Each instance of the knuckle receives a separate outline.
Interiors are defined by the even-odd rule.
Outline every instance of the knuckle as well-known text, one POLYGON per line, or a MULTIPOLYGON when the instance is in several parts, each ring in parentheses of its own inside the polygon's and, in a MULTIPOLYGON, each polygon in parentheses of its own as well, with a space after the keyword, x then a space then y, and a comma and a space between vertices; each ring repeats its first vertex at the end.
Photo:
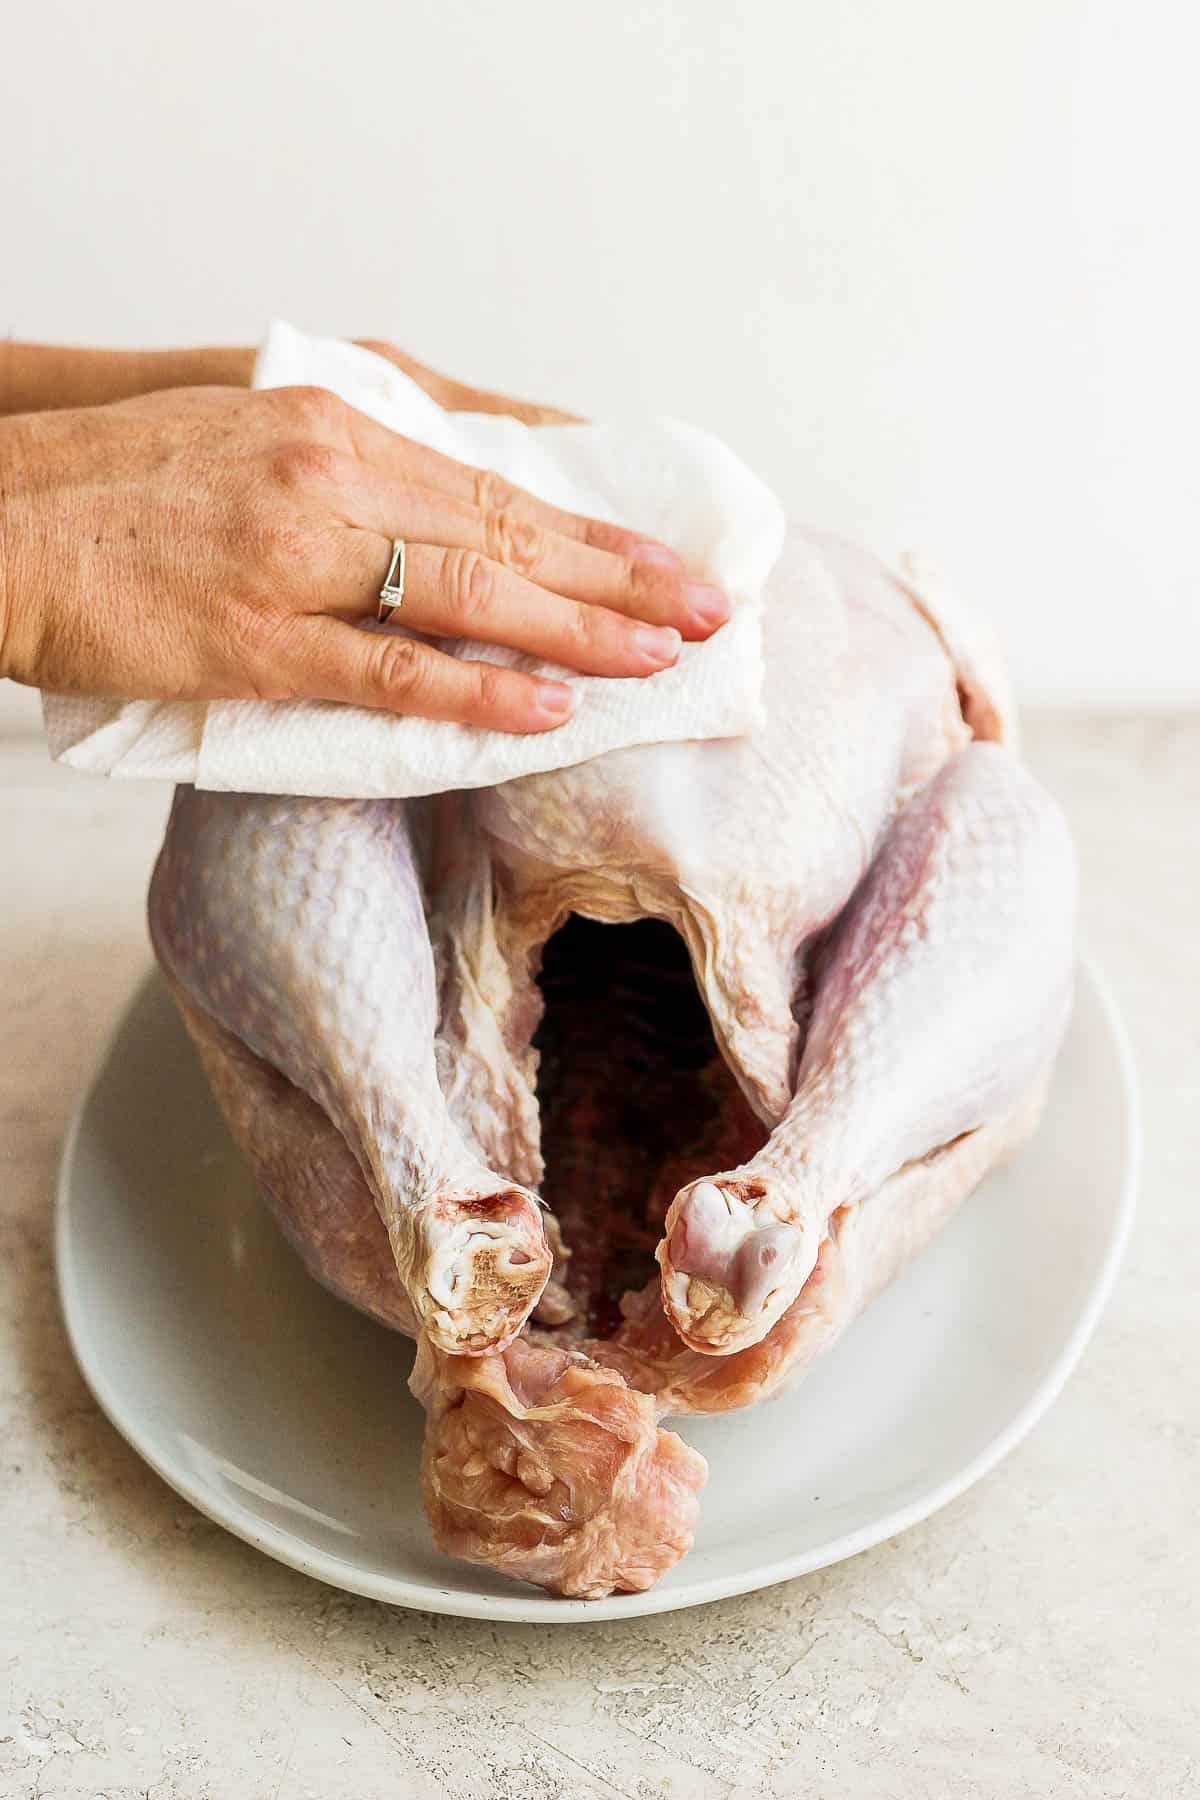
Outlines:
POLYGON ((547 547, 546 534, 538 524, 515 505, 509 504, 490 510, 485 516, 486 538, 489 556, 524 576, 532 575, 544 562, 547 547))
POLYGON ((504 710, 507 686, 505 672, 494 664, 480 661, 469 665, 475 670, 476 704, 481 715, 496 715, 504 710))
POLYGON ((669 603, 678 591, 682 577, 673 570, 636 557, 622 558, 624 587, 635 601, 643 602, 652 609, 669 603))
POLYGON ((577 602, 569 608, 565 623, 571 653, 582 655, 593 655, 606 647, 612 647, 616 620, 602 609, 577 602))
POLYGON ((317 429, 337 422, 345 409, 345 403, 331 390, 315 385, 301 385, 275 391, 281 396, 279 404, 287 418, 311 429, 317 429))
POLYGON ((494 596, 493 564, 475 550, 455 550, 446 551, 444 569, 445 588, 456 620, 468 623, 484 618, 490 610, 494 596))
POLYGON ((423 680, 424 660, 421 646, 411 639, 397 636, 381 637, 373 652, 369 673, 369 685, 375 692, 391 698, 402 697, 410 699, 419 689, 423 680))
POLYGON ((501 512, 512 507, 519 500, 519 490, 503 480, 493 471, 479 468, 476 472, 474 497, 476 505, 483 513, 501 512))
POLYGON ((339 458, 336 452, 326 445, 310 439, 301 439, 285 445, 276 452, 272 461, 272 471, 276 484, 288 491, 305 490, 334 483, 337 479, 339 458))

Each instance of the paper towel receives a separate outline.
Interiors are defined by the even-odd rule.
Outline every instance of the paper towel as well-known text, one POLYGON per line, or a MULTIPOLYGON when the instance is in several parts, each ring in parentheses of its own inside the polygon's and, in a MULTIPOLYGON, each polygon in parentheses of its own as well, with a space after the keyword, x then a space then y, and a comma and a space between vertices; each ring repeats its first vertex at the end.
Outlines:
POLYGON ((676 666, 641 680, 580 676, 507 649, 464 642, 446 646, 452 653, 559 676, 577 691, 577 710, 570 722, 549 733, 521 736, 322 702, 214 701, 113 701, 44 694, 45 727, 52 756, 75 768, 116 776, 167 779, 211 789, 350 797, 409 796, 494 784, 532 772, 571 765, 618 747, 673 740, 740 735, 758 719, 762 684, 761 609, 764 583, 783 546, 783 510, 769 488, 719 440, 702 430, 668 419, 530 428, 507 416, 447 413, 389 361, 349 343, 305 335, 283 323, 272 325, 257 360, 253 384, 261 388, 300 384, 323 386, 396 432, 469 464, 485 467, 559 507, 644 532, 677 548, 693 574, 722 585, 735 605, 730 621, 705 644, 685 644, 676 666))

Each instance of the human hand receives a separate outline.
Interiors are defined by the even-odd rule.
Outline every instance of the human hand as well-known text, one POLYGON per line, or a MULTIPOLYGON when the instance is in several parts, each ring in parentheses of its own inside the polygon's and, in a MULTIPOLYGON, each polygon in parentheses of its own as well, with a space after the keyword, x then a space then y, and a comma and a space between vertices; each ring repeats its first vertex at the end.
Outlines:
POLYGON ((624 677, 650 674, 676 661, 681 639, 705 639, 728 617, 729 603, 717 589, 688 581, 678 556, 619 528, 572 516, 388 431, 322 389, 164 391, 101 407, 26 414, 0 423, 0 673, 53 690, 170 698, 320 698, 522 732, 550 729, 570 715, 571 694, 565 685, 489 664, 452 658, 428 643, 388 631, 358 631, 353 622, 372 618, 395 536, 408 542, 404 625, 423 634, 508 645, 583 672, 624 677))

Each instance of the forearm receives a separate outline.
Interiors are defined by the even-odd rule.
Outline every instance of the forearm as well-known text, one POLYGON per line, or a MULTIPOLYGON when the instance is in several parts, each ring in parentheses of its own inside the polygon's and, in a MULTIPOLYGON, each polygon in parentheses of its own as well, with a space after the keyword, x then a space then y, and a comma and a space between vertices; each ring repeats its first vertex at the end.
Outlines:
POLYGON ((11 625, 15 602, 16 575, 15 568, 15 532, 13 528, 14 500, 21 478, 20 455, 20 424, 0 419, 0 681, 14 675, 11 625))
POLYGON ((256 353, 247 348, 209 348, 151 351, 117 351, 28 344, 0 338, 0 415, 106 404, 163 389, 207 385, 248 387, 256 353))

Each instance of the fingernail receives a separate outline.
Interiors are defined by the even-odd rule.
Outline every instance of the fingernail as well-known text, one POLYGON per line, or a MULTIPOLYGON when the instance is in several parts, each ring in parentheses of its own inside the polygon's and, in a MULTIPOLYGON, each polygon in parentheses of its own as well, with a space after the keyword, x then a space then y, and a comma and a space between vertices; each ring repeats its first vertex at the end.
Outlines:
POLYGON ((682 593, 684 602, 693 618, 706 627, 714 628, 728 619, 731 612, 731 604, 727 595, 720 589, 710 584, 694 582, 684 583, 682 593))
POLYGON ((682 641, 680 632, 671 626, 660 628, 641 626, 632 631, 632 640, 635 648, 649 660, 661 667, 675 663, 680 653, 682 641))
POLYGON ((644 542, 635 545, 632 552, 634 559, 645 564, 678 570, 682 565, 683 557, 668 547, 654 542, 644 542))
POLYGON ((534 704, 537 710, 546 717, 562 723, 575 711, 576 696, 573 690, 565 683, 544 680, 539 682, 534 704))

